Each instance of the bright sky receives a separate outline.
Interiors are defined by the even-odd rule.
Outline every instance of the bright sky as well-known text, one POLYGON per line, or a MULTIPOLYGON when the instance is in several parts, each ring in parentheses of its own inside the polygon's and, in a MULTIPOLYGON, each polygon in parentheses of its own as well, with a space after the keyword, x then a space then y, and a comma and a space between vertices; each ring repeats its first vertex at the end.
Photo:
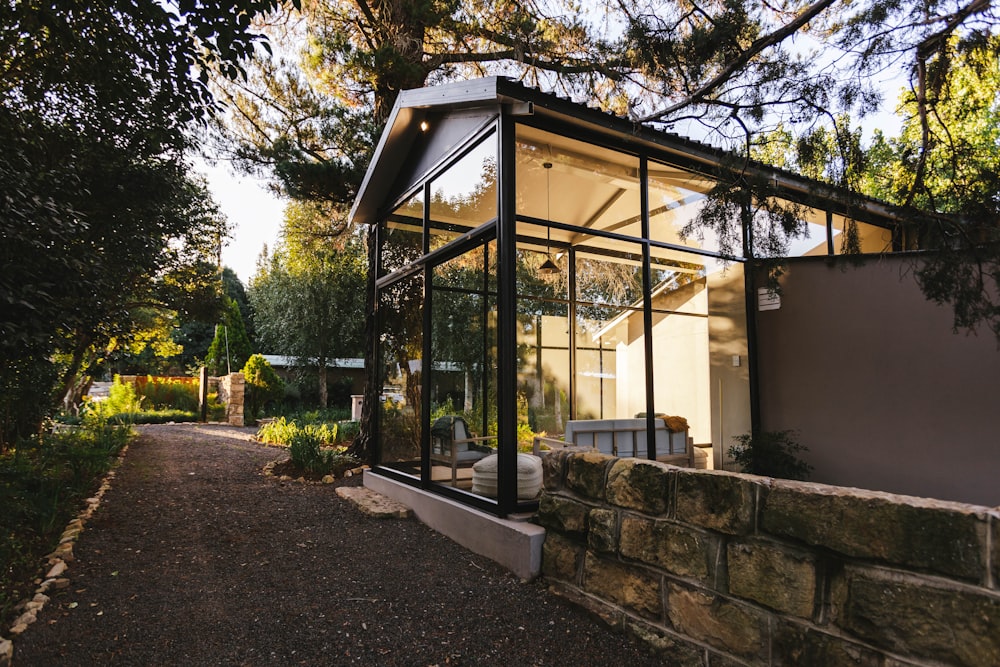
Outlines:
POLYGON ((233 269, 244 284, 248 284, 255 271, 257 258, 265 244, 270 250, 275 246, 283 217, 284 202, 267 190, 263 183, 250 177, 235 174, 226 162, 220 162, 213 166, 203 163, 197 164, 197 170, 206 176, 211 191, 223 214, 227 217, 233 230, 232 235, 222 252, 223 265, 233 269))

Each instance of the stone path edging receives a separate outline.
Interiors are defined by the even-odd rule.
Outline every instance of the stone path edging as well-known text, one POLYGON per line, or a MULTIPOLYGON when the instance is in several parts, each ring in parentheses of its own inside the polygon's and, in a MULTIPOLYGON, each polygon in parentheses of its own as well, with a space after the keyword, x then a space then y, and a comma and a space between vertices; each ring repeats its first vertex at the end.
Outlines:
POLYGON ((21 634, 36 620, 38 615, 50 598, 46 593, 52 590, 60 590, 69 586, 70 580, 65 574, 69 568, 68 564, 74 560, 73 548, 84 528, 87 521, 91 518, 109 489, 119 467, 123 461, 129 447, 127 443, 119 453, 95 494, 85 500, 86 507, 72 520, 68 523, 55 550, 46 556, 47 570, 33 597, 21 601, 15 608, 23 610, 8 630, 11 638, 5 638, 0 634, 0 667, 8 667, 12 664, 14 651, 13 638, 21 634))

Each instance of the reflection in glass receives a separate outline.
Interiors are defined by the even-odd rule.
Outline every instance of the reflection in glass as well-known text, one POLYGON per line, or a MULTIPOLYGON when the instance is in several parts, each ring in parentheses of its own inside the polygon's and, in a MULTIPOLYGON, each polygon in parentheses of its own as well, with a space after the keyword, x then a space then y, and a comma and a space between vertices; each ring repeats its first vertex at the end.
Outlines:
POLYGON ((650 160, 648 170, 649 212, 650 240, 716 252, 722 251, 718 237, 713 230, 694 225, 695 220, 705 204, 706 198, 714 183, 689 172, 650 160))
POLYGON ((639 162, 638 157, 524 126, 518 125, 516 140, 516 209, 518 215, 570 224, 580 227, 580 231, 565 239, 574 244, 581 243, 590 237, 586 230, 600 230, 641 238, 641 216, 639 178, 639 162))
POLYGON ((533 432, 553 435, 564 433, 566 420, 570 419, 569 304, 518 296, 517 304, 517 403, 518 423, 528 425, 533 432))
POLYGON ((381 448, 380 464, 390 465, 411 474, 419 474, 421 435, 421 403, 423 280, 421 274, 394 283, 380 290, 378 297, 379 344, 381 355, 381 372, 382 394, 378 413, 381 448))
POLYGON ((474 249, 432 268, 431 327, 432 364, 430 368, 431 434, 432 480, 464 489, 472 488, 472 466, 495 451, 497 429, 496 388, 496 293, 489 288, 495 283, 495 261, 491 256, 494 243, 474 249), (458 425, 455 418, 462 418, 458 425))
POLYGON ((423 193, 422 188, 391 213, 381 226, 380 237, 379 276, 386 275, 413 262, 423 254, 422 238, 423 218, 423 193))
POLYGON ((440 247, 458 236, 495 218, 497 207, 496 182, 497 178, 496 135, 490 135, 431 182, 430 223, 430 251, 440 247))

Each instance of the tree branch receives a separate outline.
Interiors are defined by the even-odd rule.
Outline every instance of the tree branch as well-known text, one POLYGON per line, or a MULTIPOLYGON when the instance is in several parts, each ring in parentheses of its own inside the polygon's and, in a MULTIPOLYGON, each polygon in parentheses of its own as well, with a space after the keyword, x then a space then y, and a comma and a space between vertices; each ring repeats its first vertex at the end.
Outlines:
POLYGON ((728 64, 713 78, 684 99, 661 110, 640 119, 641 123, 658 120, 686 106, 700 102, 713 91, 725 83, 737 72, 744 67, 756 56, 764 50, 780 43, 837 1, 835 0, 819 0, 799 14, 797 18, 776 31, 754 41, 749 48, 728 64))

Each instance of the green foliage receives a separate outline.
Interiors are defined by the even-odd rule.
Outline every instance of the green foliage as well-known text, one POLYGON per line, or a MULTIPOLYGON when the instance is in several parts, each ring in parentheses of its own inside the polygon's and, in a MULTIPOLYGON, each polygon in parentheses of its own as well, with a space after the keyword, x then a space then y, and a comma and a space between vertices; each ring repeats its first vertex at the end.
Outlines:
MULTIPOLYGON (((4 3, 0 9, 0 47, 4 70, 0 82, 0 248, 0 368, 21 361, 39 369, 59 352, 66 356, 62 379, 43 388, 58 401, 77 385, 88 364, 127 346, 144 325, 142 309, 188 314, 204 292, 217 289, 199 269, 205 258, 214 258, 227 226, 202 181, 192 177, 184 153, 190 146, 189 132, 216 110, 208 80, 210 71, 229 78, 241 74, 240 59, 250 56, 262 39, 251 26, 252 16, 278 7, 278 0, 228 0, 210 3, 165 3, 154 0, 103 3, 71 0, 53 4, 30 1, 4 3)), ((30 406, 42 389, 3 380, 0 405, 20 411, 0 421, 0 447, 5 447, 30 429, 25 424, 38 418, 30 406)), ((50 411, 52 400, 35 403, 50 411)))
POLYGON ((795 441, 793 430, 780 431, 741 435, 734 438, 736 443, 729 448, 728 455, 741 466, 744 473, 789 479, 805 480, 813 468, 798 457, 800 453, 808 451, 806 447, 795 441))
POLYGON ((254 354, 248 360, 242 370, 244 376, 250 417, 256 419, 261 413, 265 406, 281 399, 284 394, 284 383, 264 356, 259 354, 254 354))
POLYGON ((218 393, 213 392, 208 394, 207 399, 207 412, 206 416, 207 420, 215 422, 225 420, 226 416, 226 406, 219 400, 218 393))
POLYGON ((109 394, 106 400, 96 404, 94 412, 105 417, 113 415, 123 416, 133 422, 136 415, 141 412, 143 399, 137 392, 134 384, 130 382, 122 382, 120 377, 116 376, 112 385, 109 389, 109 394))
POLYGON ((171 409, 183 412, 197 412, 198 406, 198 384, 191 382, 186 378, 175 378, 146 376, 145 381, 138 384, 137 393, 146 409, 158 410, 171 409))
POLYGON ((296 468, 314 474, 341 476, 346 470, 361 465, 356 458, 346 454, 344 448, 332 449, 325 449, 321 446, 328 441, 329 433, 319 426, 308 425, 299 429, 292 434, 289 446, 290 458, 296 468))
POLYGON ((252 350, 239 308, 235 301, 228 297, 224 297, 226 304, 225 318, 216 329, 214 338, 207 353, 205 362, 210 374, 217 376, 235 372, 244 365, 251 355, 252 350))
POLYGON ((61 531, 83 499, 94 493, 101 476, 110 468, 115 456, 128 441, 131 432, 127 426, 116 425, 93 413, 86 418, 81 426, 19 441, 18 446, 0 455, 0 545, 0 627, 8 627, 13 618, 13 606, 30 595, 34 587, 31 583, 43 556, 53 549, 61 531))
POLYGON ((0 363, 0 454, 18 441, 36 434, 45 416, 49 413, 51 404, 51 389, 56 380, 56 368, 50 359, 30 355, 20 358, 8 359, 6 363, 0 363))
POLYGON ((260 265, 250 287, 249 297, 254 309, 261 347, 295 358, 298 372, 317 377, 320 407, 328 406, 327 383, 327 366, 331 359, 363 356, 364 298, 366 287, 366 256, 362 245, 355 239, 330 240, 326 235, 325 220, 314 210, 296 212, 292 206, 286 212, 285 239, 268 261, 260 265))
POLYGON ((303 431, 307 431, 320 440, 321 444, 331 445, 337 443, 338 431, 338 424, 334 423, 314 422, 302 422, 282 416, 261 426, 256 436, 257 440, 266 444, 284 446, 290 446, 297 435, 303 431))

